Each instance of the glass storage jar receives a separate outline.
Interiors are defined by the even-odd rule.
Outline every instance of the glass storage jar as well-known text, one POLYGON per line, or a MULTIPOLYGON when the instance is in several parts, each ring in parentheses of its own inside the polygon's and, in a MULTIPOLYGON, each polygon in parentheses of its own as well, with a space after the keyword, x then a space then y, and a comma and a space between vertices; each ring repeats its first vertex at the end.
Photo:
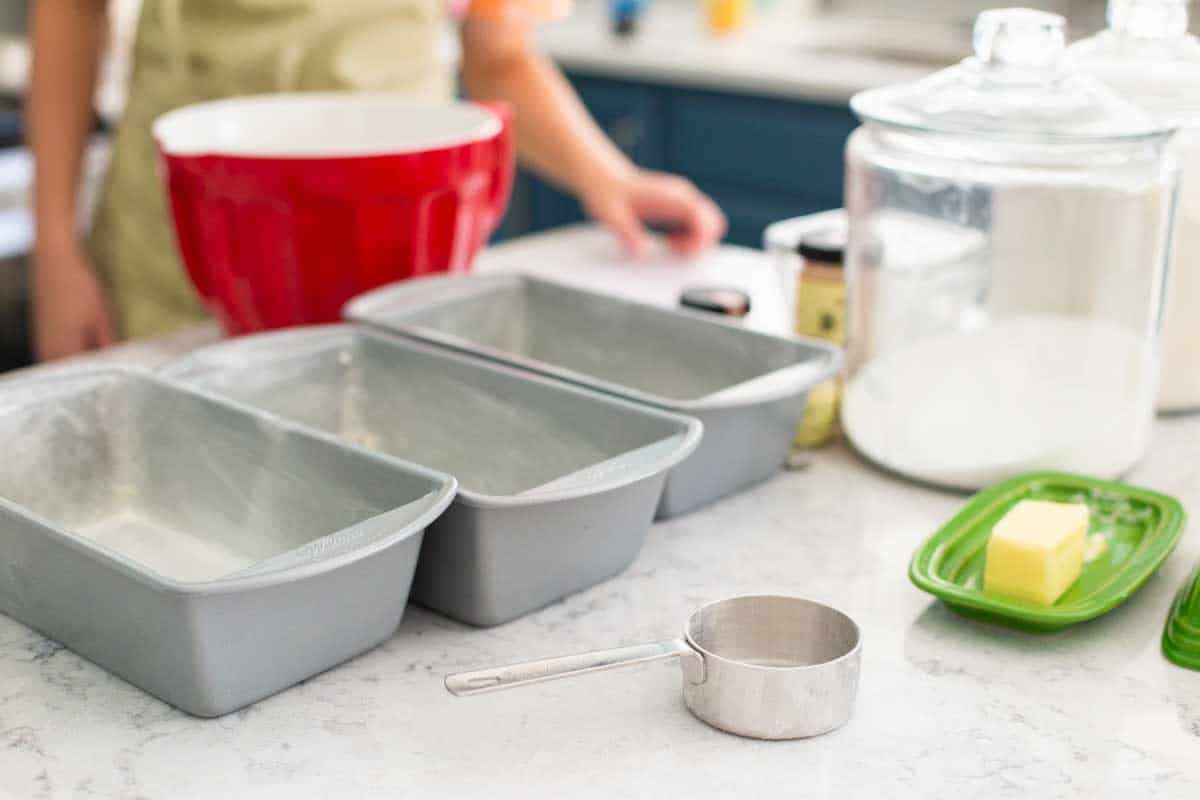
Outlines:
POLYGON ((1063 17, 1026 8, 986 11, 976 19, 973 57, 917 83, 871 90, 853 97, 851 107, 863 123, 847 142, 847 291, 849 376, 841 410, 844 431, 861 454, 887 468, 935 484, 972 489, 1028 469, 1055 468, 1105 477, 1119 475, 1135 463, 1147 445, 1155 404, 1166 259, 1178 173, 1165 147, 1172 131, 1097 81, 1067 67, 1063 17))
POLYGON ((1200 410, 1200 40, 1188 33, 1188 0, 1110 0, 1108 7, 1109 28, 1072 46, 1068 51, 1075 67, 1100 79, 1162 123, 1178 128, 1169 146, 1181 167, 1181 184, 1169 261, 1170 289, 1166 301, 1163 334, 1163 357, 1158 409, 1169 411, 1200 410))

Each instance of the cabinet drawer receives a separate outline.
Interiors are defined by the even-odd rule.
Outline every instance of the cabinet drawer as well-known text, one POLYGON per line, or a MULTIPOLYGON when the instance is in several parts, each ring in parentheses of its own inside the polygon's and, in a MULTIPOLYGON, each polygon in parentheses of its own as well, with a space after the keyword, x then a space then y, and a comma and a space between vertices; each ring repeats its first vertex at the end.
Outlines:
POLYGON ((666 168, 700 179, 712 179, 730 185, 837 199, 840 205, 843 176, 843 151, 846 139, 857 124, 848 109, 822 105, 687 91, 670 92, 664 112, 666 168))

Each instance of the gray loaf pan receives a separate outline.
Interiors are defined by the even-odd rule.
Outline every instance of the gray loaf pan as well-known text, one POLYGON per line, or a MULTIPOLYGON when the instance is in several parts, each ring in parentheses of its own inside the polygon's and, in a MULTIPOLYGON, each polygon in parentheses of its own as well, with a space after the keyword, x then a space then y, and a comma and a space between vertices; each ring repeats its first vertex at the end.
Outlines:
POLYGON ((764 480, 776 473, 788 455, 808 391, 841 368, 841 350, 823 342, 772 336, 747 330, 706 313, 659 308, 517 274, 495 274, 484 276, 438 276, 413 280, 376 290, 351 301, 343 311, 346 317, 381 329, 479 355, 699 419, 704 424, 704 438, 695 453, 670 473, 659 510, 662 517, 683 513, 764 480))
POLYGON ((394 634, 406 604, 424 529, 449 505, 456 487, 451 477, 358 450, 138 372, 67 369, 41 376, 15 377, 0 383, 0 432, 9 455, 0 462, 0 609, 146 691, 194 715, 216 717, 272 694, 374 647, 394 634))
POLYGON ((414 601, 471 625, 488 626, 506 622, 611 577, 633 562, 648 533, 668 470, 696 447, 702 427, 695 421, 417 342, 386 337, 348 326, 321 326, 246 337, 203 349, 165 368, 169 376, 340 437, 343 441, 402 457, 454 475, 460 483, 457 500, 427 534, 413 588, 414 601))

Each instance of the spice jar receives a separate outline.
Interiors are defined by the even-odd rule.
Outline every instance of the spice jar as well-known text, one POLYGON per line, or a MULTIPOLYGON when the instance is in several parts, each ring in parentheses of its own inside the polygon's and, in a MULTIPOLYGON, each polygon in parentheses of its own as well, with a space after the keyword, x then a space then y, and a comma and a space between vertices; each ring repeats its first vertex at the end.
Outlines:
MULTIPOLYGON (((799 240, 796 251, 802 260, 796 295, 795 333, 802 336, 824 339, 840 346, 844 344, 845 288, 843 269, 846 236, 844 227, 832 226, 808 233, 799 240)), ((800 447, 814 447, 829 441, 837 432, 837 419, 841 388, 841 377, 835 377, 817 386, 810 392, 805 412, 798 427, 795 444, 800 447)))

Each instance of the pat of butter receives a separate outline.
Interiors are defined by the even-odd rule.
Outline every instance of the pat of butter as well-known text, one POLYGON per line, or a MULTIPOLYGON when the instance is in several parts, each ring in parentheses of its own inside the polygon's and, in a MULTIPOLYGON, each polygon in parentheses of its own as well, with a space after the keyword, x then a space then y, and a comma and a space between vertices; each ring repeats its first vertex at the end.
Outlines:
POLYGON ((1025 600, 1044 605, 1053 605, 1079 577, 1082 567, 1089 516, 1087 505, 1026 500, 1018 503, 995 525, 988 543, 984 576, 984 588, 986 592, 1025 600))

